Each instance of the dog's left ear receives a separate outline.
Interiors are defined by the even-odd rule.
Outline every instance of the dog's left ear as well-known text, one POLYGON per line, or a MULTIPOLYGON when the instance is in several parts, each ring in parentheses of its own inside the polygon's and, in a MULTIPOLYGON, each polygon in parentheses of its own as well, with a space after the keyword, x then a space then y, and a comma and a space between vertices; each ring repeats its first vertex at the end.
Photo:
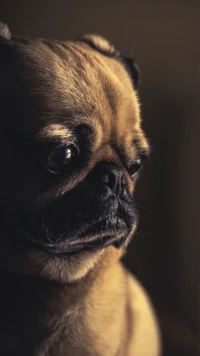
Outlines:
POLYGON ((119 51, 108 41, 104 38, 98 35, 94 34, 86 34, 77 40, 81 40, 83 42, 87 43, 90 47, 104 55, 109 57, 114 58, 122 63, 129 74, 133 84, 134 89, 138 90, 139 78, 139 72, 138 67, 135 61, 132 57, 127 57, 125 56, 119 51))
POLYGON ((125 66, 127 70, 128 71, 133 83, 135 89, 137 90, 139 86, 139 78, 140 80, 139 70, 138 66, 134 58, 130 57, 126 57, 122 55, 123 61, 125 66))
POLYGON ((11 38, 11 34, 9 29, 7 25, 2 22, 0 22, 0 40, 10 40, 11 38))

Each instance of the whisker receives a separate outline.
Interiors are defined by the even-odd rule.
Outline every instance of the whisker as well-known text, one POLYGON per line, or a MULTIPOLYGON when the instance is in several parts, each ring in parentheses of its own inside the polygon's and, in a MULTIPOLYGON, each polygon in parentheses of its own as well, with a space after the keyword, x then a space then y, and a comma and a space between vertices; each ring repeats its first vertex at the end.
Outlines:
POLYGON ((57 240, 55 236, 49 232, 49 230, 51 223, 47 226, 49 227, 46 227, 44 221, 44 216, 42 219, 42 224, 43 228, 45 231, 46 232, 46 236, 49 242, 51 243, 55 243, 56 239, 57 240))

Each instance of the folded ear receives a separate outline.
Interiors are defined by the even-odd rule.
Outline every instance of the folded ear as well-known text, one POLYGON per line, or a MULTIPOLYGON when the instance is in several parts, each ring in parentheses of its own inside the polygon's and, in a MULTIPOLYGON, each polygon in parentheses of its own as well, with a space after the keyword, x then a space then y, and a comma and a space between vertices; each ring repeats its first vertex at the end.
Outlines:
POLYGON ((125 67, 131 78, 135 89, 138 89, 139 83, 139 76, 140 78, 139 70, 138 66, 134 58, 130 57, 128 57, 122 56, 123 62, 125 67))
POLYGON ((104 55, 115 59, 121 62, 121 63, 124 67, 128 73, 132 81, 134 89, 138 89, 139 76, 139 72, 138 67, 135 61, 132 57, 126 57, 109 42, 109 41, 102 37, 98 35, 94 34, 85 34, 81 38, 77 39, 87 44, 92 48, 97 51, 104 55))
POLYGON ((2 22, 0 22, 0 40, 10 40, 11 38, 11 34, 9 29, 7 25, 2 22))

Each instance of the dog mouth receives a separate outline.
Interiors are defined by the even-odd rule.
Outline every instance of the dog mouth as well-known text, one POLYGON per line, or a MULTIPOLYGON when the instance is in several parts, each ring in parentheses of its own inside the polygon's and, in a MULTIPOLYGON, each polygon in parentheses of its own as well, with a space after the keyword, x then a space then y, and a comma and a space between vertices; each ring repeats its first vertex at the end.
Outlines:
POLYGON ((43 210, 39 211, 29 211, 21 224, 19 228, 19 237, 18 241, 20 246, 40 250, 52 255, 71 254, 86 251, 103 249, 111 245, 119 248, 126 244, 129 239, 133 234, 133 228, 136 224, 137 216, 131 196, 124 197, 108 192, 107 196, 102 198, 100 194, 92 195, 87 191, 78 196, 72 192, 68 195, 64 195, 43 210))
POLYGON ((38 250, 47 254, 58 256, 75 254, 86 251, 93 251, 106 248, 107 247, 111 245, 118 247, 122 245, 124 240, 122 235, 118 237, 118 241, 116 243, 116 238, 115 236, 111 237, 112 236, 104 234, 106 235, 98 238, 94 241, 88 241, 83 243, 79 243, 81 242, 70 244, 72 243, 51 243, 47 243, 45 244, 41 242, 35 240, 29 239, 31 238, 21 240, 20 243, 23 247, 31 249, 38 250))
POLYGON ((131 226, 136 225, 136 219, 132 220, 127 218, 125 219, 118 216, 112 216, 105 219, 102 218, 89 224, 87 223, 83 224, 76 234, 67 232, 62 233, 56 240, 55 237, 45 230, 48 239, 39 239, 34 237, 39 235, 25 231, 24 233, 24 237, 18 241, 21 247, 37 250, 52 255, 61 255, 76 254, 85 251, 93 251, 105 248, 113 244, 117 248, 119 248, 126 244, 132 230, 131 226))

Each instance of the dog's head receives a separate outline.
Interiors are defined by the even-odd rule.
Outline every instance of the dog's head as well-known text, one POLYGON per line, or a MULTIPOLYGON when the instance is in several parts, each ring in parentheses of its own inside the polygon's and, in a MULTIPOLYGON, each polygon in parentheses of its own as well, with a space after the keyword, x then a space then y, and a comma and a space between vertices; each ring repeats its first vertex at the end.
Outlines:
POLYGON ((148 152, 148 145, 140 124, 140 112, 137 92, 138 72, 133 60, 122 56, 108 41, 96 35, 86 35, 74 41, 63 41, 12 37, 6 25, 0 25, 0 96, 1 138, 0 142, 1 162, 0 198, 1 220, 1 255, 2 267, 22 273, 38 273, 49 278, 67 281, 79 278, 89 270, 110 245, 115 250, 121 250, 126 246, 136 227, 136 215, 133 202, 133 191, 139 168, 148 152))

